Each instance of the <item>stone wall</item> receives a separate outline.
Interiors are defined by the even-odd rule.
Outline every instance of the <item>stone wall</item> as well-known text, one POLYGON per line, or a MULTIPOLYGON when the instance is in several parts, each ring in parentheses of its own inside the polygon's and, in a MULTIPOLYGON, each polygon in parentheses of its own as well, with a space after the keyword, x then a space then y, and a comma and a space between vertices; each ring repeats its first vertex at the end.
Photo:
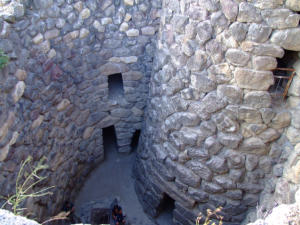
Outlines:
MULTIPOLYGON (((139 154, 135 170, 137 179, 136 190, 145 209, 151 216, 158 216, 166 194, 175 201, 173 219, 176 224, 195 224, 195 219, 199 212, 206 213, 206 209, 221 206, 225 224, 241 224, 250 209, 255 207, 260 199, 261 207, 266 210, 275 205, 272 199, 288 201, 287 192, 291 197, 299 184, 299 152, 294 150, 294 145, 299 142, 300 133, 297 116, 299 112, 299 71, 292 84, 287 101, 275 100, 269 90, 270 86, 274 84, 273 69, 277 68, 277 59, 282 58, 287 50, 300 51, 299 34, 300 5, 298 1, 268 0, 191 0, 187 1, 163 0, 160 30, 157 44, 158 48, 154 62, 150 85, 150 95, 139 154)), ((299 59, 295 66, 299 65, 299 59)))
POLYGON ((30 155, 37 161, 43 156, 47 156, 49 168, 45 174, 48 178, 43 186, 54 186, 54 195, 26 203, 34 217, 41 220, 58 212, 66 199, 74 199, 75 194, 82 185, 88 173, 104 159, 102 128, 113 125, 115 128, 119 152, 130 152, 130 145, 133 133, 141 127, 155 47, 155 37, 159 22, 160 1, 108 0, 90 0, 86 1, 70 0, 48 0, 14 1, 1 1, 0 48, 10 56, 10 64, 0 72, 1 107, 0 123, 0 195, 12 195, 20 162, 30 155), (115 96, 110 96, 108 77, 113 74, 122 74, 123 90, 117 91, 115 96))

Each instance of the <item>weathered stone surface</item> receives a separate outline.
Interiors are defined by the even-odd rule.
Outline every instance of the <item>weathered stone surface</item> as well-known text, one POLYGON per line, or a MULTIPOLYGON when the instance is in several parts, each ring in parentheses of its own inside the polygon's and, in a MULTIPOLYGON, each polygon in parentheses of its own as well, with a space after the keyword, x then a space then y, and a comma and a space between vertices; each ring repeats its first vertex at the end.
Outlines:
POLYGON ((277 66, 277 62, 276 58, 272 57, 264 56, 256 56, 258 57, 254 57, 252 61, 253 63, 253 68, 256 70, 262 70, 269 71, 275 69, 277 66))
POLYGON ((244 106, 242 106, 239 108, 238 115, 239 119, 242 120, 246 121, 248 123, 262 123, 262 120, 261 115, 259 111, 253 108, 244 106))
POLYGON ((258 8, 263 9, 275 8, 283 4, 283 0, 259 0, 255 2, 255 6, 258 8))
POLYGON ((226 173, 228 170, 227 164, 225 159, 217 156, 212 157, 207 163, 207 166, 214 172, 220 174, 226 173))
POLYGON ((268 90, 269 87, 274 84, 274 80, 273 73, 268 71, 263 72, 261 71, 256 71, 248 69, 243 69, 239 68, 238 70, 237 68, 234 74, 235 79, 239 87, 248 89, 259 90, 268 90))
POLYGON ((233 65, 238 66, 243 66, 247 65, 247 64, 250 59, 250 55, 247 53, 237 49, 230 49, 226 52, 225 56, 226 60, 233 65))
POLYGON ((203 179, 209 181, 212 179, 212 175, 213 175, 212 171, 203 163, 202 163, 198 160, 189 160, 185 165, 189 168, 196 174, 203 179))
POLYGON ((122 63, 117 63, 109 62, 105 64, 99 68, 100 72, 101 75, 105 75, 105 76, 114 74, 128 72, 129 70, 129 69, 126 65, 122 63))
POLYGON ((201 180, 199 176, 197 175, 191 170, 185 167, 180 164, 177 164, 175 168, 174 175, 175 173, 176 177, 184 183, 192 187, 198 187, 200 184, 201 180))
POLYGON ((238 22, 253 22, 257 23, 261 22, 262 18, 260 13, 258 9, 257 9, 251 4, 244 2, 243 2, 239 4, 239 11, 237 19, 238 22))
POLYGON ((212 26, 210 22, 209 21, 206 21, 199 23, 196 29, 197 31, 197 37, 200 45, 202 45, 211 38, 212 34, 212 26))
POLYGON ((229 148, 237 148, 239 144, 242 140, 242 136, 237 134, 230 134, 220 133, 218 134, 218 138, 220 142, 220 143, 229 148))
POLYGON ((271 42, 280 46, 284 48, 285 49, 295 51, 300 51, 300 41, 298 37, 299 37, 300 33, 300 28, 290 28, 292 29, 279 30, 275 31, 272 35, 271 38, 271 42))
POLYGON ((253 154, 257 154, 260 155, 266 154, 267 148, 266 150, 266 145, 264 143, 261 139, 254 137, 250 137, 252 138, 245 139, 241 145, 239 149, 242 151, 253 154))
POLYGON ((224 189, 220 186, 216 184, 213 183, 203 182, 202 186, 203 188, 206 192, 214 194, 215 193, 220 193, 224 192, 224 189))
POLYGON ((0 210, 0 224, 5 225, 13 225, 11 224, 18 225, 39 225, 38 223, 32 220, 26 219, 25 217, 17 216, 16 216, 12 213, 8 211, 1 209, 0 210))
POLYGON ((278 129, 286 127, 290 125, 291 120, 291 116, 289 112, 279 112, 281 113, 277 113, 275 117, 272 119, 271 126, 272 127, 276 129, 278 129))
POLYGON ((245 156, 242 155, 235 151, 231 150, 227 150, 225 153, 225 156, 227 160, 229 168, 240 169, 238 168, 243 168, 244 166, 245 160, 245 156))
POLYGON ((300 142, 300 129, 297 129, 291 126, 287 129, 286 134, 287 137, 291 143, 295 144, 299 142, 300 142))
POLYGON ((246 37, 248 30, 248 26, 246 24, 237 22, 234 22, 230 27, 229 31, 230 31, 231 34, 235 40, 240 42, 244 40, 246 37))
POLYGON ((299 1, 295 0, 287 0, 285 3, 287 7, 294 11, 300 11, 300 5, 299 1))
POLYGON ((204 144, 205 148, 206 149, 207 149, 210 154, 213 155, 219 153, 220 149, 221 151, 222 146, 219 142, 215 136, 211 136, 206 139, 204 144))
POLYGON ((69 100, 67 99, 63 99, 57 106, 57 110, 59 111, 63 111, 71 104, 69 100))
POLYGON ((287 9, 269 9, 271 10, 266 10, 262 11, 262 15, 264 19, 271 28, 276 29, 283 29, 297 27, 299 23, 300 16, 297 14, 295 14, 291 11, 287 9))
POLYGON ((229 0, 220 0, 221 4, 222 10, 226 18, 230 21, 234 21, 236 19, 238 12, 238 5, 235 1, 229 0))
POLYGON ((271 106, 271 97, 269 93, 269 92, 260 91, 257 91, 253 92, 249 92, 245 95, 244 100, 244 104, 245 104, 254 108, 260 109, 258 108, 266 108, 271 106))
POLYGON ((275 140, 280 137, 280 133, 279 133, 274 129, 270 128, 262 132, 259 136, 260 140, 261 138, 264 143, 268 143, 275 140))
POLYGON ((241 47, 244 51, 253 53, 254 54, 258 56, 270 56, 278 58, 282 58, 284 55, 284 51, 281 47, 274 44, 261 44, 249 41, 246 41, 242 43, 241 47))
POLYGON ((262 117, 263 120, 265 124, 269 124, 275 116, 276 115, 274 111, 270 108, 264 108, 260 109, 260 110, 262 117))
POLYGON ((243 93, 241 89, 236 86, 232 85, 218 85, 217 92, 218 95, 221 99, 221 97, 225 98, 228 103, 233 104, 237 104, 241 103, 243 97, 243 93))
POLYGON ((26 86, 24 82, 23 81, 19 81, 16 85, 14 91, 12 95, 13 97, 13 99, 15 103, 19 101, 19 100, 22 96, 25 90, 26 86))
POLYGON ((229 133, 233 133, 239 130, 239 125, 237 121, 233 119, 232 119, 224 113, 221 113, 213 116, 213 120, 217 126, 218 130, 224 132, 229 133))
POLYGON ((268 128, 267 127, 265 124, 251 124, 243 123, 241 127, 242 131, 242 135, 246 138, 254 136, 259 134, 268 128))
POLYGON ((252 23, 249 28, 248 33, 247 39, 251 41, 258 42, 258 43, 262 43, 268 40, 270 35, 272 31, 272 28, 260 24, 252 23))
POLYGON ((201 73, 202 74, 193 73, 191 76, 191 87, 199 92, 209 92, 215 89, 216 87, 216 86, 215 82, 214 82, 208 78, 205 74, 201 73))
POLYGON ((191 196, 193 198, 198 202, 207 202, 209 198, 209 195, 205 192, 201 190, 190 187, 188 188, 188 192, 191 196))

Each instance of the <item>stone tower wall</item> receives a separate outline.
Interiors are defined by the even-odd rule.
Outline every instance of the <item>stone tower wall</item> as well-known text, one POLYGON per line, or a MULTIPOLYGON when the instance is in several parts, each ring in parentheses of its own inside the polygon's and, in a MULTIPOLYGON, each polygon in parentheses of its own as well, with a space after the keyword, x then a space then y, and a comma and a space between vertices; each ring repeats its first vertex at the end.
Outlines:
POLYGON ((102 129, 114 124, 119 152, 129 152, 131 140, 135 131, 141 129, 142 121, 155 47, 155 37, 159 22, 160 1, 108 0, 89 0, 85 1, 61 0, 49 0, 13 1, 1 1, 0 47, 11 58, 8 66, 0 71, 0 111, 0 194, 5 196, 13 193, 16 177, 21 161, 31 154, 35 162, 46 156, 49 167, 45 175, 49 178, 42 185, 47 186, 55 186, 53 195, 26 203, 35 218, 42 219, 58 212, 66 199, 74 199, 75 194, 82 185, 89 172, 104 159, 102 129), (121 72, 123 81, 123 95, 109 96, 108 77, 121 72))
POLYGON ((136 168, 136 190, 145 209, 151 216, 159 215, 166 195, 176 201, 173 213, 175 224, 195 224, 195 219, 199 212, 206 214, 206 208, 214 209, 219 206, 223 206, 222 214, 226 224, 241 224, 250 209, 257 205, 260 197, 263 211, 274 206, 275 200, 279 203, 293 199, 292 195, 299 186, 299 147, 293 148, 299 141, 299 80, 300 74, 299 63, 300 39, 299 16, 300 6, 299 1, 267 0, 238 1, 234 0, 191 0, 187 1, 163 0, 160 29, 150 85, 150 95, 136 168), (290 88, 288 100, 280 101, 273 99, 269 89, 274 83, 273 71, 277 66, 277 60, 285 56, 287 50, 296 51, 296 60, 295 67, 298 73, 290 88))

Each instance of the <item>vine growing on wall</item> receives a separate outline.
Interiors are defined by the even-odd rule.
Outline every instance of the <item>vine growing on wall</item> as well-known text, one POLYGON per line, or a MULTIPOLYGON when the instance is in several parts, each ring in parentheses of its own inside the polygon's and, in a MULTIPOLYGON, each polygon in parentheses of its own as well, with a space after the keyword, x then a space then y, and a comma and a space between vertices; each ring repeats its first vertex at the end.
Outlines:
POLYGON ((9 57, 3 52, 4 51, 0 49, 0 69, 2 69, 7 65, 9 61, 9 57))
POLYGON ((15 189, 15 193, 7 197, 1 196, 0 197, 1 198, 6 200, 4 204, 3 204, 1 208, 7 208, 11 210, 15 215, 22 215, 26 208, 22 208, 23 203, 29 198, 33 198, 40 197, 47 195, 52 195, 53 193, 49 190, 55 187, 54 186, 38 189, 37 186, 48 177, 40 175, 41 172, 48 169, 48 165, 44 163, 46 159, 44 156, 36 165, 32 165, 33 158, 30 155, 25 161, 21 163, 21 166, 16 180, 15 189))

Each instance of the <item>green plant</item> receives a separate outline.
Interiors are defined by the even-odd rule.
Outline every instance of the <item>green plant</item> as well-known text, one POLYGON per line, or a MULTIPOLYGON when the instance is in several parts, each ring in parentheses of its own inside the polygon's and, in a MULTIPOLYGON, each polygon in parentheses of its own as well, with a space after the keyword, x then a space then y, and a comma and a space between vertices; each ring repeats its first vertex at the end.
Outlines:
MULTIPOLYGON (((222 219, 223 221, 223 216, 217 214, 220 212, 221 212, 222 208, 223 207, 220 207, 216 208, 213 212, 211 209, 207 209, 207 214, 204 222, 203 225, 217 225, 216 222, 212 222, 211 217, 214 216, 219 220, 219 225, 222 225, 223 224, 222 219)), ((196 225, 200 225, 200 222, 203 217, 202 213, 200 212, 196 220, 196 225)))
POLYGON ((2 198, 6 200, 2 207, 8 206, 15 215, 21 215, 26 208, 22 208, 21 206, 24 201, 29 198, 34 198, 53 194, 49 190, 55 186, 43 188, 39 190, 35 190, 37 185, 43 181, 48 177, 39 175, 41 171, 43 171, 49 167, 44 163, 46 159, 44 156, 37 164, 33 166, 31 164, 33 159, 30 155, 25 161, 21 163, 21 165, 16 181, 15 193, 13 195, 6 197, 0 196, 2 198))
POLYGON ((7 65, 9 61, 9 57, 0 49, 0 69, 2 69, 7 65))

